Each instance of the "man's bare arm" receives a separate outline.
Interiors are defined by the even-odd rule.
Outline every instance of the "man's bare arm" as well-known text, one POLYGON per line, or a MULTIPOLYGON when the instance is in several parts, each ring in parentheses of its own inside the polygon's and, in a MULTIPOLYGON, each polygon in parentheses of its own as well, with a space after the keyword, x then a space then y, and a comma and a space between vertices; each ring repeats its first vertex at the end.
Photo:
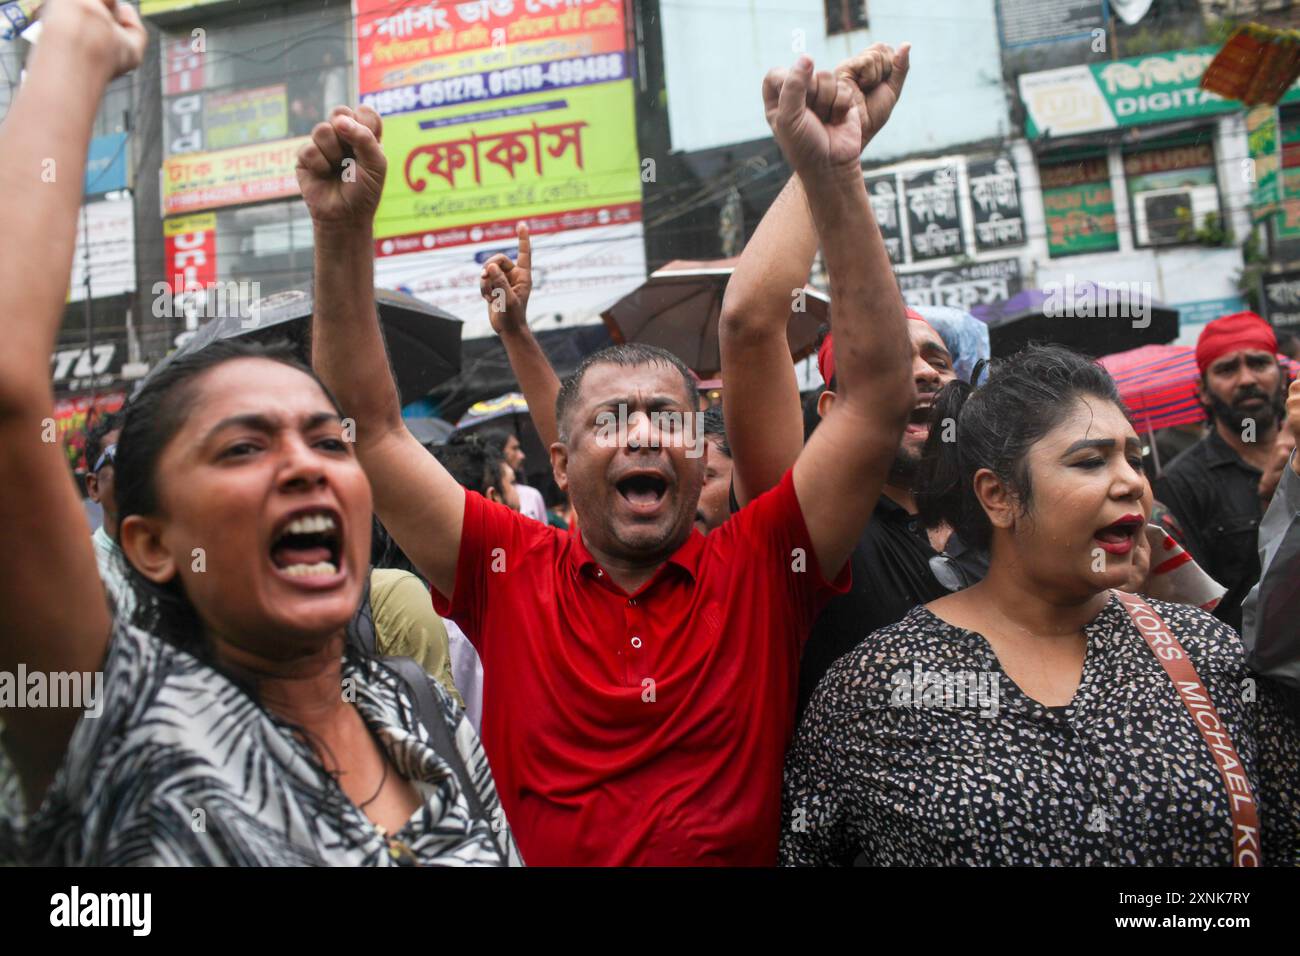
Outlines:
POLYGON ((377 114, 364 107, 355 112, 344 107, 313 129, 312 140, 299 151, 297 174, 302 192, 313 218, 315 247, 315 305, 312 334, 314 368, 354 421, 357 453, 372 486, 376 513, 399 546, 439 592, 448 597, 453 595, 463 522, 464 490, 403 426, 398 394, 385 350, 374 300, 373 221, 386 172, 386 161, 379 142, 383 127, 377 114), (345 160, 354 163, 353 176, 343 177, 345 160))
MULTIPOLYGON (((819 241, 804 187, 796 173, 771 206, 744 251, 729 284, 719 324, 724 383, 723 398, 728 441, 732 451, 735 493, 741 506, 775 485, 797 458, 803 446, 803 417, 786 333, 794 295, 805 285, 819 241)), ((836 77, 849 81, 861 128, 863 149, 887 122, 900 96, 909 66, 910 45, 904 44, 897 51, 879 42, 836 68, 836 77)), ((767 89, 782 74, 774 73, 765 78, 765 98, 770 110, 776 107, 778 89, 767 89)))
POLYGON ((488 304, 489 321, 505 347, 510 364, 527 402, 531 418, 546 449, 559 440, 555 412, 557 399, 561 384, 547 357, 529 328, 527 321, 527 306, 532 287, 531 266, 531 241, 526 225, 517 226, 519 249, 517 262, 502 254, 494 255, 485 265, 480 278, 481 292, 488 304))
POLYGON ((765 95, 777 140, 804 183, 830 277, 837 367, 837 401, 799 456, 793 470, 795 489, 822 574, 828 577, 838 575, 871 515, 915 400, 906 317, 881 234, 876 226, 859 166, 861 131, 851 85, 845 78, 813 73, 811 61, 803 56, 791 71, 778 71, 779 84, 765 83, 765 95), (780 86, 773 103, 773 85, 780 86))
POLYGON ((803 446, 803 420, 796 377, 786 334, 794 295, 805 286, 817 248, 817 237, 802 185, 795 174, 774 201, 746 246, 729 282, 719 323, 724 418, 733 461, 733 487, 740 506, 773 486, 793 464, 803 446))

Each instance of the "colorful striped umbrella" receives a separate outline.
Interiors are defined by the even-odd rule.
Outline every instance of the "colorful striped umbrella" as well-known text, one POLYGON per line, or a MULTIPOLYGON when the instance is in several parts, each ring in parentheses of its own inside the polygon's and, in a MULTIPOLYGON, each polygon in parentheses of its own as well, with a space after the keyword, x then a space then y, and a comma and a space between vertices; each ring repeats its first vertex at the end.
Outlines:
MULTIPOLYGON (((1178 425, 1204 422, 1204 412, 1197 400, 1195 391, 1199 376, 1193 347, 1174 345, 1147 345, 1138 348, 1105 356, 1098 360, 1116 382, 1121 398, 1131 413, 1135 424, 1142 431, 1153 431, 1178 425)), ((1300 365, 1280 355, 1279 360, 1293 377, 1300 369, 1300 365)))

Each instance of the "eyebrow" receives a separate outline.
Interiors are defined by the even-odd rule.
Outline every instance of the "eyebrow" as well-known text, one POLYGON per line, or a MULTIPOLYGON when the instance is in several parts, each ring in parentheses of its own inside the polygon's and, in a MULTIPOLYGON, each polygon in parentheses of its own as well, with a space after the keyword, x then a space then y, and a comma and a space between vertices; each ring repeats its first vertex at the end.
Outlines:
MULTIPOLYGON (((1114 439, 1082 439, 1071 444, 1062 454, 1062 458, 1084 449, 1112 449, 1117 443, 1114 439)), ((1141 450, 1140 442, 1135 438, 1129 437, 1125 439, 1125 450, 1134 449, 1141 450)))
MULTIPOLYGON (((257 412, 229 417, 218 422, 205 435, 204 442, 209 441, 215 435, 228 428, 247 428, 270 435, 280 429, 279 420, 257 412)), ((342 422, 341 416, 333 412, 316 412, 303 419, 300 426, 302 430, 310 430, 328 422, 342 422)))
POLYGON ((951 354, 945 345, 939 342, 931 340, 925 340, 920 347, 922 351, 940 352, 944 356, 951 360, 951 354))
MULTIPOLYGON (((645 406, 649 408, 654 409, 670 406, 689 406, 687 402, 681 397, 675 397, 664 395, 655 395, 645 400, 645 406)), ((599 402, 596 407, 597 410, 621 405, 632 408, 637 406, 637 400, 629 396, 621 396, 612 398, 599 402)))

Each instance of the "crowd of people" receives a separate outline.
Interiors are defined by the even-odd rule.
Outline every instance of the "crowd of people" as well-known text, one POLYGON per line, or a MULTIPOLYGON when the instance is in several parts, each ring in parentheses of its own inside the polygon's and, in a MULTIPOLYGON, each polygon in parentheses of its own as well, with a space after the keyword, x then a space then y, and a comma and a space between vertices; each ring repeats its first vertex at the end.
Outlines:
POLYGON ((550 522, 511 436, 457 438, 431 453, 405 428, 374 304, 373 221, 387 172, 379 115, 338 106, 299 153, 298 180, 314 226, 315 293, 309 365, 290 348, 224 340, 158 367, 117 417, 103 419, 87 438, 88 490, 105 515, 92 539, 60 449, 39 437, 53 406, 47 368, 62 313, 93 111, 108 81, 140 63, 146 36, 132 7, 111 0, 52 0, 26 79, 0 132, 0 338, 0 523, 9 539, 0 573, 0 671, 104 674, 101 715, 63 707, 0 710, 0 862, 73 864, 586 865, 1300 865, 1300 457, 1300 386, 1288 384, 1271 327, 1249 313, 1210 322, 1196 350, 1210 431, 1151 488, 1140 440, 1105 369, 1068 349, 1042 344, 988 365, 961 354, 924 318, 904 306, 864 185, 860 158, 899 104, 910 50, 879 44, 827 72, 805 57, 766 76, 761 95, 772 132, 794 173, 746 247, 729 285, 719 327, 724 402, 695 430, 665 427, 702 413, 694 374, 670 352, 631 343, 597 351, 561 382, 528 329, 531 240, 483 265, 481 291, 575 521, 550 522), (792 290, 803 288, 819 248, 830 280, 831 324, 817 355, 825 387, 807 428, 786 336, 792 290), (615 441, 604 424, 611 413, 632 423, 615 441), (1266 515, 1258 491, 1267 474, 1277 483, 1266 515), (40 185, 42 162, 53 157, 60 175, 40 185))

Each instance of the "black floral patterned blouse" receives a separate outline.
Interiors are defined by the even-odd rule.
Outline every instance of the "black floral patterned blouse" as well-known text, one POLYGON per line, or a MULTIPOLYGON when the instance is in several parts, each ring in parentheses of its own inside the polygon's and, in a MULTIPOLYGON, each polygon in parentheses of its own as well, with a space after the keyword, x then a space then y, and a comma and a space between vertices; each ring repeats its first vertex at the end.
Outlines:
MULTIPOLYGON (((1225 786, 1207 746, 1161 665, 1114 596, 1086 629, 1087 648, 1080 686, 1067 708, 1048 708, 1025 695, 1003 671, 984 637, 946 623, 924 607, 916 607, 898 624, 879 630, 835 664, 821 681, 797 731, 786 765, 780 857, 784 865, 1231 865, 1231 819, 1225 786)), ((1258 806, 1264 863, 1292 865, 1300 861, 1300 732, 1266 680, 1253 678, 1246 669, 1238 634, 1200 609, 1150 600, 1184 646, 1242 757, 1258 806)))

